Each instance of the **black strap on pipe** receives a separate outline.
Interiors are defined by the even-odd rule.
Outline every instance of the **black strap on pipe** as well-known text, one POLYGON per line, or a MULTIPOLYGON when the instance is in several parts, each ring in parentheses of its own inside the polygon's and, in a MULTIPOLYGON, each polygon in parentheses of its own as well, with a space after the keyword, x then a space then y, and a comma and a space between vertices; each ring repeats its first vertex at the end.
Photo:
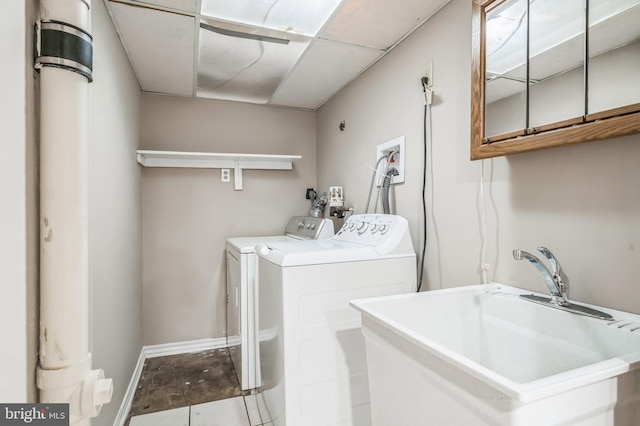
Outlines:
POLYGON ((93 56, 92 43, 93 39, 89 33, 73 25, 57 21, 42 21, 37 29, 36 40, 36 49, 35 68, 40 69, 46 66, 56 67, 66 69, 80 74, 87 78, 91 83, 92 79, 92 60, 93 56))

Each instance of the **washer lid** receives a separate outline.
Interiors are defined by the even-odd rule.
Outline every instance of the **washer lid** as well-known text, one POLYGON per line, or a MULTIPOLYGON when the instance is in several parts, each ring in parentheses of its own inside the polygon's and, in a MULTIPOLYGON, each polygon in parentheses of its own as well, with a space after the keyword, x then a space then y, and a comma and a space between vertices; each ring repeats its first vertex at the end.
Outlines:
POLYGON ((324 264, 376 260, 387 258, 407 257, 411 256, 415 257, 415 253, 408 253, 385 255, 380 255, 374 247, 346 242, 335 241, 331 239, 292 242, 277 242, 260 245, 256 247, 256 253, 262 258, 270 262, 283 267, 309 265, 319 265, 324 264))
POLYGON ((241 237, 229 238, 226 240, 227 248, 231 247, 241 253, 255 253, 255 245, 288 241, 296 241, 296 239, 283 235, 277 236, 269 236, 247 237, 241 237))

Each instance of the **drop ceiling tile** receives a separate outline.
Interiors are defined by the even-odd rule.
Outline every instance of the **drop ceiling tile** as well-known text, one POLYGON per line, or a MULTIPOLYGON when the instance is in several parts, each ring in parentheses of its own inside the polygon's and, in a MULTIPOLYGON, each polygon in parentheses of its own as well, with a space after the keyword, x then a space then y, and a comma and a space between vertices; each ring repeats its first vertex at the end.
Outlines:
POLYGON ((436 11, 450 0, 252 0, 109 0, 107 4, 143 91, 315 109, 336 93, 436 11), (276 44, 262 40, 250 40, 198 29, 198 21, 254 35, 290 39, 289 45, 276 44))
POLYGON ((383 55, 383 51, 354 46, 323 40, 315 40, 287 79, 271 100, 271 104, 310 109, 316 109, 356 77, 365 69, 383 55))
POLYGON ((131 63, 139 79, 143 91, 189 96, 193 95, 195 23, 193 17, 110 1, 110 6, 117 27, 131 63))
POLYGON ((137 3, 144 4, 166 8, 178 10, 186 12, 195 13, 196 11, 196 0, 129 0, 133 3, 137 3))
POLYGON ((378 49, 388 49, 449 2, 449 0, 345 0, 339 10, 319 35, 319 37, 378 49))
MULTIPOLYGON (((282 44, 223 35, 201 28, 198 68, 197 96, 202 97, 259 103, 267 103, 269 99, 307 47, 309 38, 295 37, 286 44, 282 44)), ((225 23, 208 20, 209 24, 217 28, 224 27, 225 23)), ((238 31, 239 27, 234 25, 233 30, 238 31)), ((253 30, 252 35, 260 32, 253 30)), ((243 31, 248 34, 249 30, 243 31)))
POLYGON ((201 14, 223 20, 285 31, 311 36, 315 36, 342 0, 307 0, 303 1, 297 0, 202 0, 201 14))

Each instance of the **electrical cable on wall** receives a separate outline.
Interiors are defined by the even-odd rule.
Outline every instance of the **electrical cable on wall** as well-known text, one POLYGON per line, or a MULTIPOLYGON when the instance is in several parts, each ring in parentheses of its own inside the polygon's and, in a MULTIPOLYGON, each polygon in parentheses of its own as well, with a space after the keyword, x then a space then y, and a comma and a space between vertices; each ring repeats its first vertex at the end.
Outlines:
POLYGON ((481 160, 480 192, 481 212, 481 235, 482 239, 481 254, 480 265, 482 284, 487 284, 487 275, 486 273, 490 266, 490 265, 486 263, 486 251, 488 235, 487 233, 486 212, 486 207, 484 189, 484 161, 486 160, 481 160))
POLYGON ((423 157, 423 166, 422 197, 423 217, 423 242, 422 251, 420 259, 420 265, 418 271, 418 275, 417 292, 421 290, 426 252, 427 240, 427 221, 426 190, 427 158, 428 137, 427 136, 427 118, 430 112, 430 108, 432 100, 432 90, 427 77, 422 77, 421 84, 423 89, 424 99, 423 137, 424 146, 423 157))
POLYGON ((493 175, 493 159, 481 160, 481 165, 479 187, 479 201, 480 227, 482 242, 479 267, 481 275, 482 283, 485 284, 495 281, 495 273, 497 265, 499 261, 498 249, 499 245, 499 214, 492 191, 493 175), (489 237, 487 226, 487 201, 493 210, 495 229, 495 234, 492 234, 496 250, 492 263, 487 263, 486 256, 487 248, 489 237), (492 275, 488 277, 488 270, 492 270, 492 275), (487 177, 485 179, 485 171, 488 165, 487 177), (488 184, 488 192, 484 189, 488 184))

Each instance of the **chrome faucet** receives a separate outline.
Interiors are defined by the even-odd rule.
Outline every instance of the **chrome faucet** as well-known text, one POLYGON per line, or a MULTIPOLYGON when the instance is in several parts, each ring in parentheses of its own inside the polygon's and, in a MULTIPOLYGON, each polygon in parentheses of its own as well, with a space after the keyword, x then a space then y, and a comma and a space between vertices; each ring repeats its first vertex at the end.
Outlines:
POLYGON ((526 259, 540 272, 551 294, 551 302, 561 306, 565 306, 569 304, 568 298, 569 280, 562 269, 560 264, 550 250, 542 246, 537 248, 539 252, 543 254, 549 261, 551 265, 552 272, 545 266, 540 259, 528 252, 517 249, 513 250, 513 255, 514 259, 519 260, 526 259))
POLYGON ((544 247, 537 247, 538 251, 548 259, 551 266, 551 271, 544 265, 540 259, 528 252, 517 249, 513 250, 513 258, 517 260, 527 259, 540 273, 551 294, 551 298, 542 297, 532 294, 523 294, 519 297, 529 301, 562 310, 605 320, 609 321, 614 320, 612 316, 604 312, 585 306, 575 303, 570 302, 568 297, 569 283, 569 279, 563 271, 560 264, 550 250, 544 247))

